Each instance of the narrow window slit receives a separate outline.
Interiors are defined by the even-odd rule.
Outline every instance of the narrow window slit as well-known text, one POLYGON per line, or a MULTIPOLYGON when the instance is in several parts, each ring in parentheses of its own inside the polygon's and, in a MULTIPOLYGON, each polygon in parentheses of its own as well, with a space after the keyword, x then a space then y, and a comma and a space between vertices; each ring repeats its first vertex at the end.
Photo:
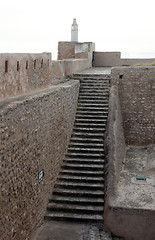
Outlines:
POLYGON ((28 69, 28 61, 26 61, 26 69, 28 69))
POLYGON ((8 61, 5 61, 5 71, 7 74, 8 70, 8 61))
POLYGON ((34 69, 36 69, 36 60, 34 60, 34 69))
POLYGON ((19 61, 17 61, 17 71, 19 71, 19 61))
POLYGON ((41 68, 43 68, 43 60, 42 58, 41 64, 41 68))

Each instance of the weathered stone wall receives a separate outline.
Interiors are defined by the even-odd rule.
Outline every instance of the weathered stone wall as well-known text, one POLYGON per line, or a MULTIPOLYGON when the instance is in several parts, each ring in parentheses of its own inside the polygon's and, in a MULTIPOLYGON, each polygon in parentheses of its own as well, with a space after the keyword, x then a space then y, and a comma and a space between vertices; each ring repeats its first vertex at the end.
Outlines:
MULTIPOLYGON (((104 145, 105 153, 105 173, 104 171, 105 179, 105 190, 106 194, 105 199, 105 209, 108 204, 109 198, 109 196, 115 196, 116 192, 117 184, 119 180, 119 176, 125 156, 126 150, 125 140, 124 136, 124 132, 122 122, 122 118, 120 105, 117 86, 112 86, 110 92, 109 105, 108 118, 105 136, 105 141, 104 145)), ((106 209, 105 211, 105 216, 106 214, 106 209)))
MULTIPOLYGON (((155 232, 154 224, 155 220, 153 188, 147 181, 140 182, 136 181, 137 169, 130 171, 123 167, 125 163, 126 145, 140 146, 144 144, 144 146, 155 143, 155 72, 155 68, 151 67, 137 67, 131 68, 113 68, 111 76, 111 85, 108 122, 105 139, 105 188, 104 223, 106 228, 114 234, 128 240, 132 239, 135 240, 154 240, 155 232)), ((149 178, 148 174, 143 169, 143 173, 149 178)), ((130 162, 133 167, 135 162, 130 162)), ((139 165, 141 160, 138 157, 139 165)))
POLYGON ((50 194, 52 193, 52 189, 59 171, 62 160, 65 154, 70 137, 73 125, 79 89, 79 83, 76 79, 65 83, 42 90, 36 91, 21 97, 9 99, 5 101, 0 101, 0 118, 1 126, 0 131, 1 141, 0 140, 1 157, 0 206, 0 232, 1 240, 18 240, 22 239, 26 240, 30 239, 31 235, 42 221, 50 194), (38 181, 38 174, 42 169, 44 172, 44 176, 41 182, 38 181))
POLYGON ((118 85, 119 95, 121 107, 123 122, 126 144, 129 145, 146 145, 155 143, 155 110, 154 112, 155 106, 155 67, 129 67, 127 68, 112 68, 111 85, 118 85))
POLYGON ((133 66, 137 64, 146 64, 155 62, 155 58, 145 59, 134 59, 130 58, 130 59, 121 58, 121 53, 119 52, 94 52, 94 57, 93 66, 96 67, 105 67, 112 66, 110 67, 119 66, 133 66))
POLYGON ((82 43, 78 42, 59 42, 58 45, 58 60, 70 59, 83 58, 88 60, 90 65, 91 67, 92 65, 93 52, 95 51, 95 44, 91 42, 86 42, 82 43))
MULTIPOLYGON (((92 67, 92 51, 93 47, 89 44, 87 44, 89 52, 75 53, 75 42, 74 45, 74 58, 61 60, 55 61, 51 61, 51 53, 35 54, 0 54, 0 99, 3 99, 24 94, 38 89, 42 89, 52 85, 60 83, 64 81, 67 75, 73 74, 79 71, 92 67)), ((68 42, 69 48, 67 53, 69 58, 72 53, 71 47, 73 43, 68 42)), ((61 51, 65 53, 65 44, 60 45, 61 51)))
POLYGON ((33 90, 42 88, 46 87, 50 85, 50 75, 49 73, 51 65, 51 54, 49 53, 44 53, 42 54, 0 54, 0 99, 8 97, 13 96, 19 95, 33 90))
POLYGON ((75 48, 76 42, 59 42, 58 45, 58 60, 68 59, 73 58, 75 58, 75 48))

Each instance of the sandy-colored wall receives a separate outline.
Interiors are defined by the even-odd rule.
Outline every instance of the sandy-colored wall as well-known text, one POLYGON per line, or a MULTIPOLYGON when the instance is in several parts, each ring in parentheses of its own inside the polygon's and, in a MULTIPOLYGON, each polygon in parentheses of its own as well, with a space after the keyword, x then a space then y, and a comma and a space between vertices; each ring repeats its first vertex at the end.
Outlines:
POLYGON ((42 54, 0 54, 0 99, 5 98, 10 96, 14 96, 19 95, 23 93, 28 92, 31 90, 47 87, 50 84, 49 71, 51 64, 51 54, 49 53, 44 53, 42 54))
POLYGON ((91 42, 86 42, 82 43, 78 42, 59 42, 58 45, 58 60, 71 59, 82 58, 87 59, 92 62, 90 63, 92 64, 93 53, 95 50, 95 44, 91 42))
POLYGON ((118 84, 119 95, 121 107, 123 121, 123 125, 126 143, 128 145, 136 145, 134 146, 142 145, 155 144, 155 110, 154 112, 155 106, 155 67, 126 67, 122 68, 113 68, 111 76, 111 84, 113 85, 118 84))
POLYGON ((78 96, 79 83, 76 79, 65 83, 42 90, 36 91, 30 94, 2 101, 0 101, 0 120, 1 124, 0 133, 1 139, 0 143, 1 157, 0 206, 0 232, 1 240, 25 240, 29 240, 32 234, 43 219, 48 200, 61 165, 62 160, 66 152, 73 125, 78 96), (44 176, 41 182, 38 181, 38 174, 42 169, 44 172, 44 176))
POLYGON ((101 67, 105 66, 103 67, 115 66, 119 66, 120 64, 120 52, 94 52, 94 59, 93 66, 96 67, 101 67))
POLYGON ((155 62, 155 58, 145 59, 126 59, 121 58, 121 53, 119 52, 94 52, 94 57, 93 66, 96 67, 104 67, 125 66, 133 66, 137 64, 146 64, 155 62))
POLYGON ((68 59, 73 58, 75 58, 75 48, 76 42, 59 42, 58 45, 58 60, 68 59))
POLYGON ((125 184, 124 190, 120 184, 122 179, 128 176, 126 171, 123 170, 123 164, 125 159, 126 145, 132 145, 136 146, 147 145, 155 142, 155 114, 154 110, 155 106, 155 68, 151 67, 131 67, 125 68, 112 68, 111 81, 111 85, 109 107, 108 122, 105 137, 105 192, 104 219, 105 227, 114 234, 126 240, 154 240, 155 232, 154 224, 155 220, 155 214, 153 209, 142 204, 140 199, 138 205, 134 202, 134 196, 131 201, 131 205, 127 205, 125 199, 123 203, 121 197, 125 195, 127 200, 134 190, 136 194, 136 199, 144 198, 149 203, 153 201, 153 198, 150 199, 148 193, 145 196, 145 191, 143 191, 143 183, 139 183, 142 189, 141 198, 139 196, 134 188, 136 184, 130 180, 125 183, 132 188, 130 193, 124 192, 126 186, 125 184), (120 175, 120 171, 124 171, 124 175, 120 175), (122 195, 118 194, 122 191, 122 195), (120 198, 122 201, 119 202, 120 198))
POLYGON ((51 60, 51 53, 35 54, 0 54, 0 99, 5 99, 10 97, 17 96, 39 89, 45 88, 49 86, 63 82, 67 76, 91 67, 92 65, 92 53, 82 53, 87 55, 87 58, 81 58, 84 56, 79 54, 77 59, 69 59, 54 61, 51 60), (17 71, 17 64, 19 64, 19 68, 17 71), (7 69, 5 67, 7 61, 7 69))
POLYGON ((104 146, 105 154, 105 170, 104 174, 105 178, 105 190, 106 194, 105 199, 105 221, 106 219, 106 206, 108 206, 109 202, 109 196, 113 197, 116 193, 117 184, 119 180, 119 174, 125 157, 126 149, 124 133, 122 121, 122 117, 120 103, 119 99, 117 86, 112 86, 110 92, 109 104, 108 119, 106 129, 104 146))
POLYGON ((67 59, 63 61, 64 63, 64 67, 65 75, 68 76, 66 75, 71 75, 78 72, 91 67, 91 61, 88 59, 76 59, 70 60, 68 59, 67 61, 67 59))
POLYGON ((155 238, 155 229, 154 225, 155 221, 155 216, 154 211, 149 210, 146 209, 144 210, 136 208, 130 209, 121 207, 117 207, 113 206, 110 202, 109 207, 109 211, 107 216, 106 217, 106 227, 113 232, 113 234, 119 237, 123 237, 123 239, 128 240, 154 240, 155 238))

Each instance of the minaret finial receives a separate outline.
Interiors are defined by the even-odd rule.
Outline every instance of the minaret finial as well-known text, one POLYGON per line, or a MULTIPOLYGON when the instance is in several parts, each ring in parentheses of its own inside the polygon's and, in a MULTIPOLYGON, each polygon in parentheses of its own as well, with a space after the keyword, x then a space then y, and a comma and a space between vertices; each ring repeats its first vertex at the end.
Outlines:
POLYGON ((76 18, 74 18, 73 21, 71 28, 71 41, 76 42, 78 42, 78 25, 76 21, 76 18))

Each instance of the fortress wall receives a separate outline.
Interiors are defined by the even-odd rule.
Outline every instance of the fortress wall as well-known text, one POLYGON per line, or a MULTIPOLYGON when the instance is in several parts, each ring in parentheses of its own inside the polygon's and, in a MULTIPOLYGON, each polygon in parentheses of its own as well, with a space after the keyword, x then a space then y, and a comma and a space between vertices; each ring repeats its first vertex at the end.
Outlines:
POLYGON ((121 58, 121 53, 119 52, 94 52, 94 59, 93 66, 96 67, 107 67, 112 66, 110 67, 119 66, 133 66, 137 64, 147 64, 155 62, 155 58, 145 59, 129 59, 121 58))
MULTIPOLYGON (((51 53, 33 54, 0 54, 0 99, 5 99, 10 97, 17 96, 39 89, 45 88, 51 85, 57 84, 63 82, 67 75, 73 74, 88 68, 92 67, 92 52, 84 52, 75 54, 75 43, 69 42, 68 41, 67 45, 69 49, 67 53, 69 58, 71 53, 71 47, 73 44, 74 54, 74 58, 71 59, 66 59, 55 61, 51 61, 51 53)), ((65 53, 65 42, 60 47, 61 51, 65 53)), ((88 50, 92 51, 92 46, 89 44, 85 44, 88 46, 88 50)))
POLYGON ((79 89, 79 81, 72 80, 65 83, 55 86, 50 87, 46 89, 33 92, 24 96, 11 98, 4 101, 0 101, 0 120, 1 124, 0 133, 1 139, 0 144, 2 165, 1 170, 0 200, 1 204, 0 213, 0 230, 1 240, 5 240, 30 239, 32 234, 43 219, 48 200, 52 191, 55 181, 59 171, 62 160, 66 152, 74 121, 79 89), (39 183, 39 173, 44 175, 39 183))
POLYGON ((121 66, 133 66, 137 65, 144 64, 154 63, 155 62, 155 58, 151 58, 147 59, 149 58, 145 59, 124 59, 126 58, 123 59, 122 57, 121 62, 121 66))
POLYGON ((126 144, 129 145, 141 146, 142 145, 155 144, 155 110, 154 112, 155 106, 155 67, 125 67, 123 68, 112 68, 111 83, 113 85, 118 85, 119 95, 121 107, 123 122, 126 144))
POLYGON ((51 54, 49 53, 44 53, 42 54, 0 54, 0 99, 5 98, 10 96, 14 96, 22 94, 31 91, 35 89, 47 87, 50 84, 49 71, 51 64, 51 54))

